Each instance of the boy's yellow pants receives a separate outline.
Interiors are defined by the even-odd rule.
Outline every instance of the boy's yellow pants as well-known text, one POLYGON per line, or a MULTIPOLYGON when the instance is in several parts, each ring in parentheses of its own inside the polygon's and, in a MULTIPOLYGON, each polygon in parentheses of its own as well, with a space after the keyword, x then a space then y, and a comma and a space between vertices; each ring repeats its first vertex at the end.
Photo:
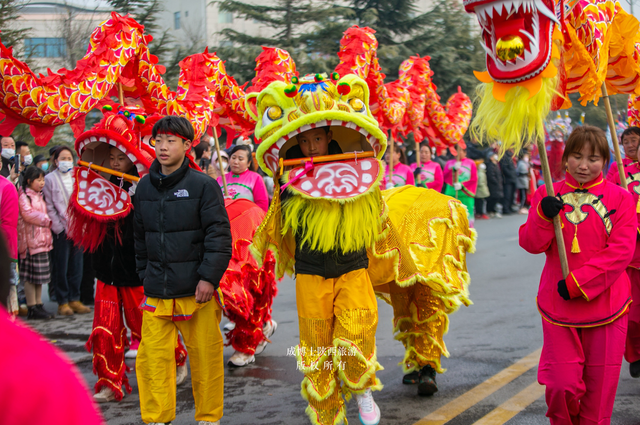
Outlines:
POLYGON ((321 276, 298 274, 296 278, 296 295, 300 334, 300 344, 297 351, 298 367, 305 375, 302 384, 302 395, 310 403, 306 411, 313 425, 331 425, 339 423, 344 419, 346 411, 344 404, 343 395, 349 400, 352 393, 361 393, 368 388, 378 391, 382 387, 375 375, 376 371, 382 369, 376 359, 375 336, 377 325, 377 301, 366 269, 353 271, 334 279, 326 279, 321 276))
POLYGON ((175 344, 178 330, 182 333, 188 352, 193 393, 195 401, 195 421, 216 422, 223 416, 223 386, 224 382, 223 341, 219 326, 221 318, 221 309, 213 299, 197 310, 189 320, 179 321, 159 317, 148 311, 143 311, 142 337, 136 361, 137 376, 139 389, 142 420, 146 423, 158 422, 165 423, 175 419, 176 399, 176 373, 175 344))

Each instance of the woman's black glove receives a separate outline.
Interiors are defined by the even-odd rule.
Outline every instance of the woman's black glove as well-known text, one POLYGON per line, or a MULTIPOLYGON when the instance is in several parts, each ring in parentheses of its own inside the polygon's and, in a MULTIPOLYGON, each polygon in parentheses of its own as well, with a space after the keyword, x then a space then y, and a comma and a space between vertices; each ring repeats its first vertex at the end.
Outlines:
POLYGON ((558 282, 558 292, 561 297, 565 300, 567 300, 567 301, 571 299, 567 286, 566 281, 563 279, 558 282))
POLYGON ((558 215, 563 208, 564 204, 561 200, 556 197, 550 196, 546 196, 541 200, 540 205, 541 209, 545 216, 551 219, 558 215))

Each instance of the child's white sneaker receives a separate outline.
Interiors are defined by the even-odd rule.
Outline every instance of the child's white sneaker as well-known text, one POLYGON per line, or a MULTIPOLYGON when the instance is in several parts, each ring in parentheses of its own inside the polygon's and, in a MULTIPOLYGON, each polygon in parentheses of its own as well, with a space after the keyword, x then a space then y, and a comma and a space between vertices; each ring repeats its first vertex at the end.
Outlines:
POLYGON ((374 400, 370 389, 368 389, 362 394, 357 394, 356 397, 358 403, 359 411, 359 419, 363 425, 378 425, 380 421, 381 415, 380 410, 374 400))

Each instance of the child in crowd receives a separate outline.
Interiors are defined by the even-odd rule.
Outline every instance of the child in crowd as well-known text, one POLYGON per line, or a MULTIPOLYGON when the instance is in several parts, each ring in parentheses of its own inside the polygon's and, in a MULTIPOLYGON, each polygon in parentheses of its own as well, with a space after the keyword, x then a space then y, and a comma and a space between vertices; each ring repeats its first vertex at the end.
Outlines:
POLYGON ((52 249, 51 220, 47 214, 47 208, 42 193, 45 183, 45 172, 34 166, 28 166, 23 174, 22 187, 19 198, 19 205, 20 215, 18 227, 19 241, 19 272, 20 278, 24 285, 28 311, 27 319, 49 319, 54 316, 44 309, 42 301, 42 286, 50 283, 51 277, 51 272, 49 260, 49 253, 52 249))
POLYGON ((489 187, 488 187, 486 170, 487 168, 484 160, 476 160, 478 181, 476 194, 475 201, 475 209, 476 211, 475 215, 477 219, 489 219, 487 212, 487 200, 490 195, 489 187))
POLYGON ((581 424, 609 424, 613 408, 625 346, 629 307, 631 300, 629 278, 625 270, 632 260, 637 234, 636 206, 630 193, 603 178, 602 171, 610 156, 605 133, 599 128, 585 125, 577 128, 569 136, 562 159, 567 171, 565 180, 554 183, 553 192, 558 196, 547 196, 545 187, 538 188, 533 198, 527 221, 519 230, 520 245, 531 254, 546 253, 546 262, 542 273, 537 299, 538 309, 543 318, 542 323, 544 340, 537 379, 546 389, 547 415, 552 425, 581 424), (563 238, 567 247, 569 275, 563 275, 554 228, 553 219, 557 214, 561 217, 563 238))

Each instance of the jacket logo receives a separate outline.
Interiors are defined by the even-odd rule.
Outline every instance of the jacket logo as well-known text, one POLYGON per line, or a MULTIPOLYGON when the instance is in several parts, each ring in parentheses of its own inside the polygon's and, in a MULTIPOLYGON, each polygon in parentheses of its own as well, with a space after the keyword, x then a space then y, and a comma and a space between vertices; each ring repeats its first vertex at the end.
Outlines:
POLYGON ((178 191, 174 193, 175 196, 179 198, 188 198, 189 196, 189 194, 187 190, 185 189, 179 189, 178 191))

